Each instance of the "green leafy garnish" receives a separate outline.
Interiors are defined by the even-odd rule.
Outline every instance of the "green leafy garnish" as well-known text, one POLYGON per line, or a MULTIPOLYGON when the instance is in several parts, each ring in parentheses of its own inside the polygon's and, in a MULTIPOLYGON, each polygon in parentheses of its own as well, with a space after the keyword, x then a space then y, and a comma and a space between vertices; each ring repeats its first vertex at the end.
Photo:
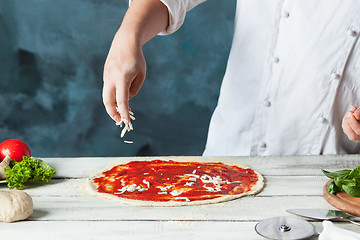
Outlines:
POLYGON ((341 170, 333 172, 329 172, 325 170, 322 169, 322 172, 329 178, 333 179, 337 177, 347 176, 351 171, 352 170, 341 170))
POLYGON ((356 166, 353 170, 342 170, 333 172, 329 172, 325 170, 322 169, 322 172, 328 177, 332 179, 333 179, 328 186, 327 191, 331 194, 336 194, 336 193, 344 191, 351 196, 356 197, 360 197, 360 166, 356 166))
POLYGON ((9 165, 11 169, 5 169, 5 173, 7 176, 6 180, 8 183, 8 188, 13 189, 15 188, 20 190, 24 188, 24 184, 26 181, 41 182, 49 182, 52 177, 56 172, 54 169, 49 166, 44 162, 40 160, 30 157, 23 156, 23 160, 20 162, 18 162, 11 160, 9 165))

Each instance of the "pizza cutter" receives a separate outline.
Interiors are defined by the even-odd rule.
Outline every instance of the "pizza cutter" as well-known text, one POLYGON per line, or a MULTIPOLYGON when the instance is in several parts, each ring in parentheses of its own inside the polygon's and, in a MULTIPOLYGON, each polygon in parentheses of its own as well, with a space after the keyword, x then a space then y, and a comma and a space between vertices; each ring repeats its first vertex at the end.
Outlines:
POLYGON ((284 239, 291 240, 305 239, 311 237, 315 232, 314 226, 305 220, 291 217, 283 216, 279 216, 281 217, 276 217, 270 218, 263 220, 256 224, 255 229, 258 234, 265 238, 276 240, 280 240, 284 239))

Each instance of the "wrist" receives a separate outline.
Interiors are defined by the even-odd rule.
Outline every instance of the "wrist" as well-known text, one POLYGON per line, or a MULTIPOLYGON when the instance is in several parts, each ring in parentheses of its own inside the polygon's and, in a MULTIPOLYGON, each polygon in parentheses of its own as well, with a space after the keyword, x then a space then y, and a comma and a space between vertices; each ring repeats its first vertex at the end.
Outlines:
POLYGON ((129 47, 133 47, 140 48, 142 47, 144 43, 142 40, 141 33, 133 30, 127 30, 127 28, 125 27, 120 27, 114 38, 114 40, 122 44, 126 44, 129 47))
POLYGON ((169 15, 167 7, 159 0, 139 0, 137 1, 133 1, 127 12, 124 17, 123 21, 118 32, 126 39, 130 39, 133 43, 139 46, 143 46, 144 44, 166 28, 169 22, 169 15))

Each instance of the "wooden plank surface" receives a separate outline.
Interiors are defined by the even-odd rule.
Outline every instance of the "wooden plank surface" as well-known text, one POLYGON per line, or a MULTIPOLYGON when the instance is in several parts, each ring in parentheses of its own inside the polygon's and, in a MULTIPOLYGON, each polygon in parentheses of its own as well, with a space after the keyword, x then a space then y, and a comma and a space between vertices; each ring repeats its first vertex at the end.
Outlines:
MULTIPOLYGON (((34 228, 33 222, 25 222, 10 225, 5 229, 1 229, 2 224, 0 222, 0 236, 10 236, 15 237, 9 239, 19 239, 25 236, 39 236, 39 239, 105 239, 148 240, 153 239, 157 240, 161 239, 166 240, 190 240, 195 239, 204 240, 234 239, 253 240, 265 240, 257 234, 254 229, 256 222, 170 222, 154 221, 150 222, 144 221, 112 221, 108 222, 92 221, 81 221, 77 222, 42 222, 41 234, 38 229, 34 228)), ((317 239, 315 235, 311 240, 317 239)))
POLYGON ((60 197, 56 196, 52 197, 47 197, 33 197, 35 210, 31 220, 90 220, 94 221, 103 220, 180 220, 212 220, 216 221, 225 220, 249 220, 254 221, 274 216, 290 215, 284 211, 290 208, 332 208, 324 199, 322 196, 295 196, 249 197, 224 203, 208 205, 180 207, 141 207, 122 204, 109 200, 98 198, 90 198, 87 196, 67 197, 69 196, 60 197))
MULTIPOLYGON (((40 222, 25 221, 14 224, 8 224, 0 223, 0 235, 1 239, 9 239, 13 240, 28 239, 46 240, 51 239, 77 239, 86 240, 93 239, 120 240, 124 239, 129 240, 148 240, 152 239, 161 240, 179 240, 204 239, 208 240, 231 239, 254 240, 265 240, 255 232, 254 228, 257 222, 207 222, 193 221, 189 222, 179 221, 50 221, 40 222)), ((358 232, 359 227, 351 224, 335 223, 335 226, 358 232)), ((307 240, 314 240, 318 239, 318 235, 316 234, 307 240)), ((321 227, 322 223, 312 222, 315 227, 321 227)))
MULTIPOLYGON (((350 169, 358 165, 360 157, 356 155, 348 156, 320 156, 246 157, 222 157, 216 158, 180 157, 116 158, 49 158, 43 159, 57 170, 56 178, 48 184, 26 184, 25 191, 32 196, 34 203, 34 213, 29 220, 10 224, 0 223, 0 239, 7 237, 11 239, 35 239, 30 236, 35 236, 41 239, 168 239, 263 239, 254 232, 254 227, 257 222, 270 217, 281 216, 292 216, 284 211, 289 208, 320 208, 335 209, 322 197, 322 189, 328 179, 319 170, 323 168, 332 171, 346 168, 350 169), (135 160, 169 159, 179 160, 195 159, 201 161, 222 161, 230 164, 236 162, 246 164, 264 175, 266 184, 262 192, 256 196, 243 198, 223 203, 200 206, 157 208, 131 206, 90 195, 85 188, 86 178, 93 172, 115 163, 135 160)), ((360 233, 360 227, 350 224, 336 223, 337 225, 360 233)), ((322 222, 311 220, 314 225, 320 226, 322 222)), ((0 190, 6 189, 5 184, 0 184, 0 190)), ((318 239, 315 235, 312 239, 318 239)))
POLYGON ((145 160, 162 159, 166 160, 170 159, 177 160, 196 159, 200 161, 205 161, 233 163, 243 163, 258 171, 264 175, 313 176, 322 176, 321 168, 331 171, 344 168, 353 168, 359 164, 360 160, 360 155, 345 155, 343 156, 283 156, 261 157, 177 157, 173 156, 165 157, 120 157, 90 158, 42 158, 51 166, 57 170, 56 178, 85 178, 95 171, 116 163, 120 163, 133 160, 145 160))

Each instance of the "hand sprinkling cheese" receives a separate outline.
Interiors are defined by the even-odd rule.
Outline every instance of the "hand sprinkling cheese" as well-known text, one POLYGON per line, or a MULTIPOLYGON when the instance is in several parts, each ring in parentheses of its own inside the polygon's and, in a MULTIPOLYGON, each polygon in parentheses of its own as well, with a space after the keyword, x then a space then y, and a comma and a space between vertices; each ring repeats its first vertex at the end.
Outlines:
MULTIPOLYGON (((114 123, 118 126, 122 127, 123 122, 124 123, 124 127, 122 131, 121 132, 121 138, 123 138, 126 132, 129 132, 133 130, 133 126, 130 120, 127 124, 124 120, 122 120, 119 122, 114 123)), ((129 110, 130 118, 131 120, 135 120, 134 113, 130 111, 129 110)), ((125 143, 132 143, 132 141, 128 141, 125 143)), ((116 108, 116 109, 119 113, 119 108, 117 107, 116 108)))

